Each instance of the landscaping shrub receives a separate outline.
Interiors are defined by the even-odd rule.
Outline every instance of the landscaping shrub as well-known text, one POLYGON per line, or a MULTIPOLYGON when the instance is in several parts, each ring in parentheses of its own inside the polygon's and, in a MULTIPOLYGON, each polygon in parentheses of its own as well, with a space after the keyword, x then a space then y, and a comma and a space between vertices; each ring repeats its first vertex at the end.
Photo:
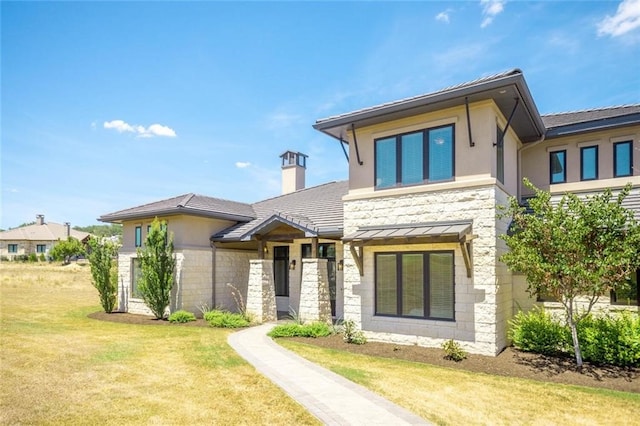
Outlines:
POLYGON ((514 346, 523 351, 533 352, 548 355, 556 354, 565 350, 567 345, 571 343, 570 336, 567 332, 568 328, 555 321, 551 314, 547 312, 542 307, 535 307, 527 313, 522 311, 518 312, 514 318, 510 321, 509 337, 512 341, 514 346), (570 339, 567 343, 567 337, 570 339))
POLYGON ((249 326, 250 322, 241 314, 220 310, 212 310, 204 313, 204 319, 208 322, 210 326, 214 327, 223 328, 240 328, 249 326))
POLYGON ((193 313, 183 310, 178 310, 171 314, 168 318, 169 322, 174 323, 185 323, 196 320, 195 316, 193 313))
POLYGON ((45 262, 46 260, 45 254, 43 253, 41 253, 38 258, 39 261, 41 262, 45 262))
POLYGON ((34 253, 30 253, 28 256, 28 258, 29 262, 36 263, 38 260, 37 255, 34 253))
POLYGON ((608 364, 620 366, 640 366, 640 316, 624 311, 616 315, 593 316, 589 315, 579 324, 578 332, 582 353, 585 360, 599 364, 608 364))
POLYGON ((462 361, 462 360, 467 358, 467 354, 462 348, 459 344, 452 339, 446 341, 442 344, 442 348, 445 352, 445 359, 452 360, 456 362, 462 361))
POLYGON ((344 331, 344 341, 347 343, 360 345, 365 344, 367 340, 362 331, 357 329, 353 320, 348 320, 343 323, 344 331))
POLYGON ((319 337, 325 337, 331 334, 331 328, 327 323, 321 322, 316 322, 307 324, 291 323, 277 325, 267 334, 272 337, 310 337, 314 338, 319 337))

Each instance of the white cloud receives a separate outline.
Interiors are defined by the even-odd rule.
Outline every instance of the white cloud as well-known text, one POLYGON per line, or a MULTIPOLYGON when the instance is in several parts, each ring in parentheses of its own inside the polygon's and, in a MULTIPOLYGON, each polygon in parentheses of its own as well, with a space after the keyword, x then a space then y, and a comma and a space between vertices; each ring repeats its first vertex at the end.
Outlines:
POLYGON ((616 14, 612 16, 608 15, 598 23, 598 35, 600 36, 609 35, 613 37, 617 37, 625 34, 635 29, 640 27, 640 0, 623 0, 619 5, 616 14))
POLYGON ((249 167, 252 164, 249 162, 236 162, 235 165, 236 167, 241 169, 249 167))
POLYGON ((108 122, 104 122, 104 129, 113 129, 120 133, 128 132, 137 134, 138 137, 148 138, 157 136, 162 137, 177 137, 176 132, 170 127, 159 124, 153 124, 146 128, 140 125, 131 125, 122 120, 113 120, 108 122))
POLYGON ((450 21, 450 17, 449 16, 450 10, 445 10, 445 11, 438 13, 435 18, 438 22, 439 21, 447 23, 451 22, 450 21))
POLYGON ((484 18, 481 24, 481 28, 485 28, 491 24, 496 16, 502 12, 503 12, 504 8, 505 0, 481 0, 480 3, 483 9, 482 14, 484 18))

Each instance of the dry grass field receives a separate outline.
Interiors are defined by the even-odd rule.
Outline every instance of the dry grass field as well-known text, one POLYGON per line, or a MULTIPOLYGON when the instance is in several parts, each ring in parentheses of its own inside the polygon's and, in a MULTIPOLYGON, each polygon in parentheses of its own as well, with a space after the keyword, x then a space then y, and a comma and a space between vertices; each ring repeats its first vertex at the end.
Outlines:
POLYGON ((0 424, 213 424, 317 424, 316 420, 278 388, 257 373, 226 344, 227 331, 203 327, 160 327, 114 323, 89 319, 87 315, 100 309, 97 292, 90 284, 89 267, 73 264, 68 266, 32 265, 1 263, 0 268, 0 312, 1 320, 0 343, 0 424))

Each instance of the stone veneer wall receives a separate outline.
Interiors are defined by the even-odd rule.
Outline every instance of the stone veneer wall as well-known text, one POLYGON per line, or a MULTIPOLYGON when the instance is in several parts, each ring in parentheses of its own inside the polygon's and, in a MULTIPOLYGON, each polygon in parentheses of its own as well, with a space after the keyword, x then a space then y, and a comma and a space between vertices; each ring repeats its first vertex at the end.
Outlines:
POLYGON ((358 227, 473 219, 472 233, 478 236, 472 243, 472 255, 473 269, 472 277, 468 278, 459 244, 430 244, 387 246, 367 246, 364 250, 364 276, 360 276, 347 244, 344 250, 344 318, 353 321, 364 330, 369 339, 404 344, 415 344, 423 346, 438 346, 448 339, 457 340, 467 351, 496 356, 506 345, 506 321, 512 316, 511 275, 496 259, 504 249, 497 240, 497 235, 506 230, 506 223, 496 218, 496 203, 505 201, 507 196, 499 187, 492 185, 460 190, 452 190, 344 201, 344 235, 357 231, 358 227), (374 252, 406 250, 455 250, 455 321, 444 321, 374 316, 374 252))
POLYGON ((305 322, 310 322, 319 321, 331 323, 332 319, 327 268, 328 263, 327 259, 302 259, 303 269, 300 294, 300 301, 298 313, 299 318, 305 322))
POLYGON ((232 294, 233 287, 236 289, 242 298, 241 302, 246 304, 247 298, 247 285, 249 278, 250 260, 258 258, 256 250, 249 251, 222 249, 216 249, 215 274, 215 307, 223 308, 233 311, 238 311, 237 303, 232 294))
POLYGON ((277 320, 277 316, 273 270, 273 260, 254 259, 250 261, 250 267, 247 294, 247 312, 254 316, 255 320, 261 323, 277 320))

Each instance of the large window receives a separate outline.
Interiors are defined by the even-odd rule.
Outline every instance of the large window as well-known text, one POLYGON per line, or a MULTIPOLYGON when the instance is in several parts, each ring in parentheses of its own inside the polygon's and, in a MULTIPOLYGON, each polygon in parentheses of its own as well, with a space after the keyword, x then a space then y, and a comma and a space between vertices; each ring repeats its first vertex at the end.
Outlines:
POLYGON ((8 244, 8 252, 11 253, 17 253, 18 251, 18 245, 16 244, 8 244))
POLYGON ((142 298, 138 290, 138 286, 139 280, 141 276, 141 267, 139 259, 133 258, 131 261, 131 298, 142 298))
POLYGON ((450 251, 444 252, 412 252, 390 253, 377 253, 375 257, 375 315, 454 320, 454 254, 450 251))
POLYGON ((581 168, 581 180, 593 180, 598 178, 598 146, 590 146, 580 148, 581 168))
POLYGON ((611 304, 620 305, 625 305, 640 306, 640 268, 636 273, 631 276, 628 281, 628 287, 624 289, 621 289, 611 293, 611 304))
POLYGON ((632 176, 632 141, 626 141, 624 142, 614 143, 614 177, 632 176))
POLYGON ((550 152, 550 184, 562 183, 566 182, 566 150, 550 152))
POLYGON ((503 131, 498 125, 496 129, 497 134, 496 136, 497 140, 496 145, 496 177, 498 181, 504 184, 504 148, 503 131))
POLYGON ((454 125, 449 125, 375 140, 375 187, 380 189, 393 187, 448 180, 454 178, 454 125))
POLYGON ((142 227, 140 226, 136 226, 135 229, 135 247, 141 247, 142 245, 142 227))
POLYGON ((39 253, 45 253, 46 251, 46 245, 44 244, 37 244, 36 247, 36 252, 39 253))

